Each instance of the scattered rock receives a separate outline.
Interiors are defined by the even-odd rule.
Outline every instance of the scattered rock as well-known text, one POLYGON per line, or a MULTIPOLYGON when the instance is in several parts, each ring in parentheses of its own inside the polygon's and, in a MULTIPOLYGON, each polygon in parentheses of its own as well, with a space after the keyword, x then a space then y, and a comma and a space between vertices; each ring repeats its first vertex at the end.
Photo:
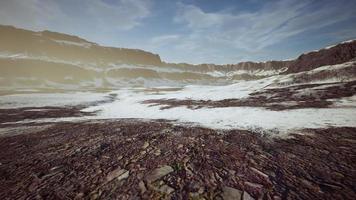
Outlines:
POLYGON ((130 172, 128 171, 126 171, 126 172, 122 174, 118 177, 116 178, 120 181, 129 177, 130 172))
POLYGON ((163 166, 152 171, 153 172, 149 174, 146 179, 147 181, 147 182, 151 183, 161 178, 174 171, 173 168, 167 165, 165 165, 163 166))
POLYGON ((170 194, 175 191, 173 188, 167 185, 163 185, 159 187, 158 191, 166 194, 170 194))
POLYGON ((242 191, 239 190, 234 188, 225 186, 225 187, 222 188, 222 195, 221 195, 224 200, 237 200, 241 199, 242 195, 242 191))
POLYGON ((143 146, 141 147, 144 149, 146 149, 149 145, 149 143, 148 142, 144 142, 143 146))
POLYGON ((140 181, 139 184, 139 188, 142 194, 146 192, 146 190, 147 190, 145 185, 143 181, 140 181))
POLYGON ((159 156, 161 154, 161 150, 160 149, 156 149, 158 150, 155 150, 154 155, 159 156))
POLYGON ((116 178, 118 178, 118 180, 121 180, 127 178, 129 175, 129 171, 128 171, 124 169, 118 168, 114 170, 109 173, 106 178, 106 182, 109 182, 116 178))

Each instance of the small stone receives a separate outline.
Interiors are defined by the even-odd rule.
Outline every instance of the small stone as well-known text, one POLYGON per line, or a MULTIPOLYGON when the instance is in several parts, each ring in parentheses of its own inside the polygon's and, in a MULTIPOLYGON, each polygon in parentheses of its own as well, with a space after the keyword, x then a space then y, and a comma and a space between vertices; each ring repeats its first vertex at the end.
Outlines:
POLYGON ((142 194, 146 192, 146 190, 147 190, 143 181, 140 181, 139 184, 139 188, 142 194))
POLYGON ((183 148, 183 144, 179 144, 178 147, 178 149, 183 148))
POLYGON ((245 191, 243 194, 243 200, 254 200, 254 199, 250 194, 245 191))
POLYGON ((118 177, 116 178, 120 181, 129 177, 130 172, 128 171, 125 172, 118 177))
POLYGON ((155 156, 159 156, 161 154, 161 150, 160 149, 156 149, 158 150, 155 150, 154 154, 155 156))
POLYGON ((84 195, 84 193, 82 192, 78 193, 77 192, 77 196, 76 194, 75 199, 83 199, 84 195))
POLYGON ((116 178, 120 178, 120 180, 124 178, 129 175, 127 170, 119 168, 118 168, 114 170, 109 173, 106 178, 106 182, 109 182, 116 178), (121 176, 124 175, 123 177, 121 176))
POLYGON ((167 165, 163 166, 152 171, 153 172, 149 174, 146 179, 149 183, 153 182, 161 178, 174 171, 173 168, 167 165))
POLYGON ((149 146, 149 143, 148 142, 144 142, 144 146, 143 144, 142 148, 145 149, 149 146))
POLYGON ((174 189, 167 185, 162 185, 159 189, 158 191, 163 192, 161 193, 169 194, 175 191, 174 190, 174 189))
POLYGON ((242 195, 242 191, 239 190, 234 188, 225 186, 225 187, 222 188, 222 196, 224 200, 237 200, 241 199, 242 195))

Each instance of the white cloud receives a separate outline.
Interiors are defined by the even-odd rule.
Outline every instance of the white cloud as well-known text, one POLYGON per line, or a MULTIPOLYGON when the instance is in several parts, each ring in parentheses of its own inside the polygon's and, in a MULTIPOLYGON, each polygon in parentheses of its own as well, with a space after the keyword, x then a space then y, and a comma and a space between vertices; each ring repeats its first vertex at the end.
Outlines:
POLYGON ((221 22, 230 18, 231 18, 231 16, 227 14, 210 13, 206 13, 204 12, 199 8, 195 6, 191 5, 187 5, 180 3, 178 3, 178 14, 174 19, 175 22, 187 22, 189 27, 192 28, 207 28, 212 26, 221 25, 221 22))

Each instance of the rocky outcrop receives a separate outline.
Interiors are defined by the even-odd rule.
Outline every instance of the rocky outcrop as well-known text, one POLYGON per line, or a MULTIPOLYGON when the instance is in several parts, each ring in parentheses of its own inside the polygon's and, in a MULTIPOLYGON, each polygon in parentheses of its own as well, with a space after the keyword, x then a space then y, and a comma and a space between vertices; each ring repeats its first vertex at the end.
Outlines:
POLYGON ((296 60, 292 62, 288 69, 285 73, 293 73, 312 70, 321 66, 339 64, 344 63, 350 61, 356 57, 356 40, 353 40, 345 42, 330 47, 327 47, 318 51, 314 51, 300 55, 296 60))
POLYGON ((293 62, 294 61, 275 61, 257 62, 253 62, 249 61, 247 62, 242 62, 234 64, 217 65, 215 64, 201 64, 195 65, 184 63, 177 63, 179 64, 171 63, 163 63, 166 65, 172 67, 183 68, 187 70, 196 71, 207 71, 205 72, 214 71, 222 71, 227 72, 239 70, 253 71, 260 70, 281 70, 281 69, 289 67, 293 62))

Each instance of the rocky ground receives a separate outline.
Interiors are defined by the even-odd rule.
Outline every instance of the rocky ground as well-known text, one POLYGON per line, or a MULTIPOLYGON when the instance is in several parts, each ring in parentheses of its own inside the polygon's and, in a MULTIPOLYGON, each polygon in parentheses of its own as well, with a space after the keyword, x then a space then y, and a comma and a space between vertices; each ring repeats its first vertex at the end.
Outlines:
POLYGON ((11 132, 3 132, 0 136, 0 196, 4 199, 247 199, 356 199, 356 177, 356 128, 333 128, 299 131, 287 138, 272 137, 242 130, 220 131, 205 128, 174 125, 165 121, 123 120, 95 120, 83 122, 68 122, 37 124, 29 124, 24 129, 22 124, 11 125, 11 132))
POLYGON ((78 117, 86 115, 90 115, 90 113, 79 111, 85 107, 79 106, 57 107, 52 107, 48 106, 46 107, 42 107, 40 108, 36 107, 14 108, 4 109, 0 109, 0 128, 1 127, 5 125, 1 125, 1 123, 5 123, 14 122, 25 120, 31 120, 45 118, 49 118, 72 117, 78 117))
POLYGON ((333 100, 337 98, 348 97, 352 96, 356 94, 356 81, 335 84, 326 83, 322 84, 303 84, 291 86, 271 88, 268 88, 261 91, 250 94, 249 97, 240 99, 226 99, 217 101, 209 100, 197 100, 161 99, 156 99, 144 101, 143 103, 152 104, 152 106, 163 105, 162 109, 167 109, 175 107, 184 106, 193 109, 198 109, 204 107, 237 107, 241 106, 254 107, 262 107, 273 110, 281 110, 307 108, 325 108, 333 105, 333 100))

